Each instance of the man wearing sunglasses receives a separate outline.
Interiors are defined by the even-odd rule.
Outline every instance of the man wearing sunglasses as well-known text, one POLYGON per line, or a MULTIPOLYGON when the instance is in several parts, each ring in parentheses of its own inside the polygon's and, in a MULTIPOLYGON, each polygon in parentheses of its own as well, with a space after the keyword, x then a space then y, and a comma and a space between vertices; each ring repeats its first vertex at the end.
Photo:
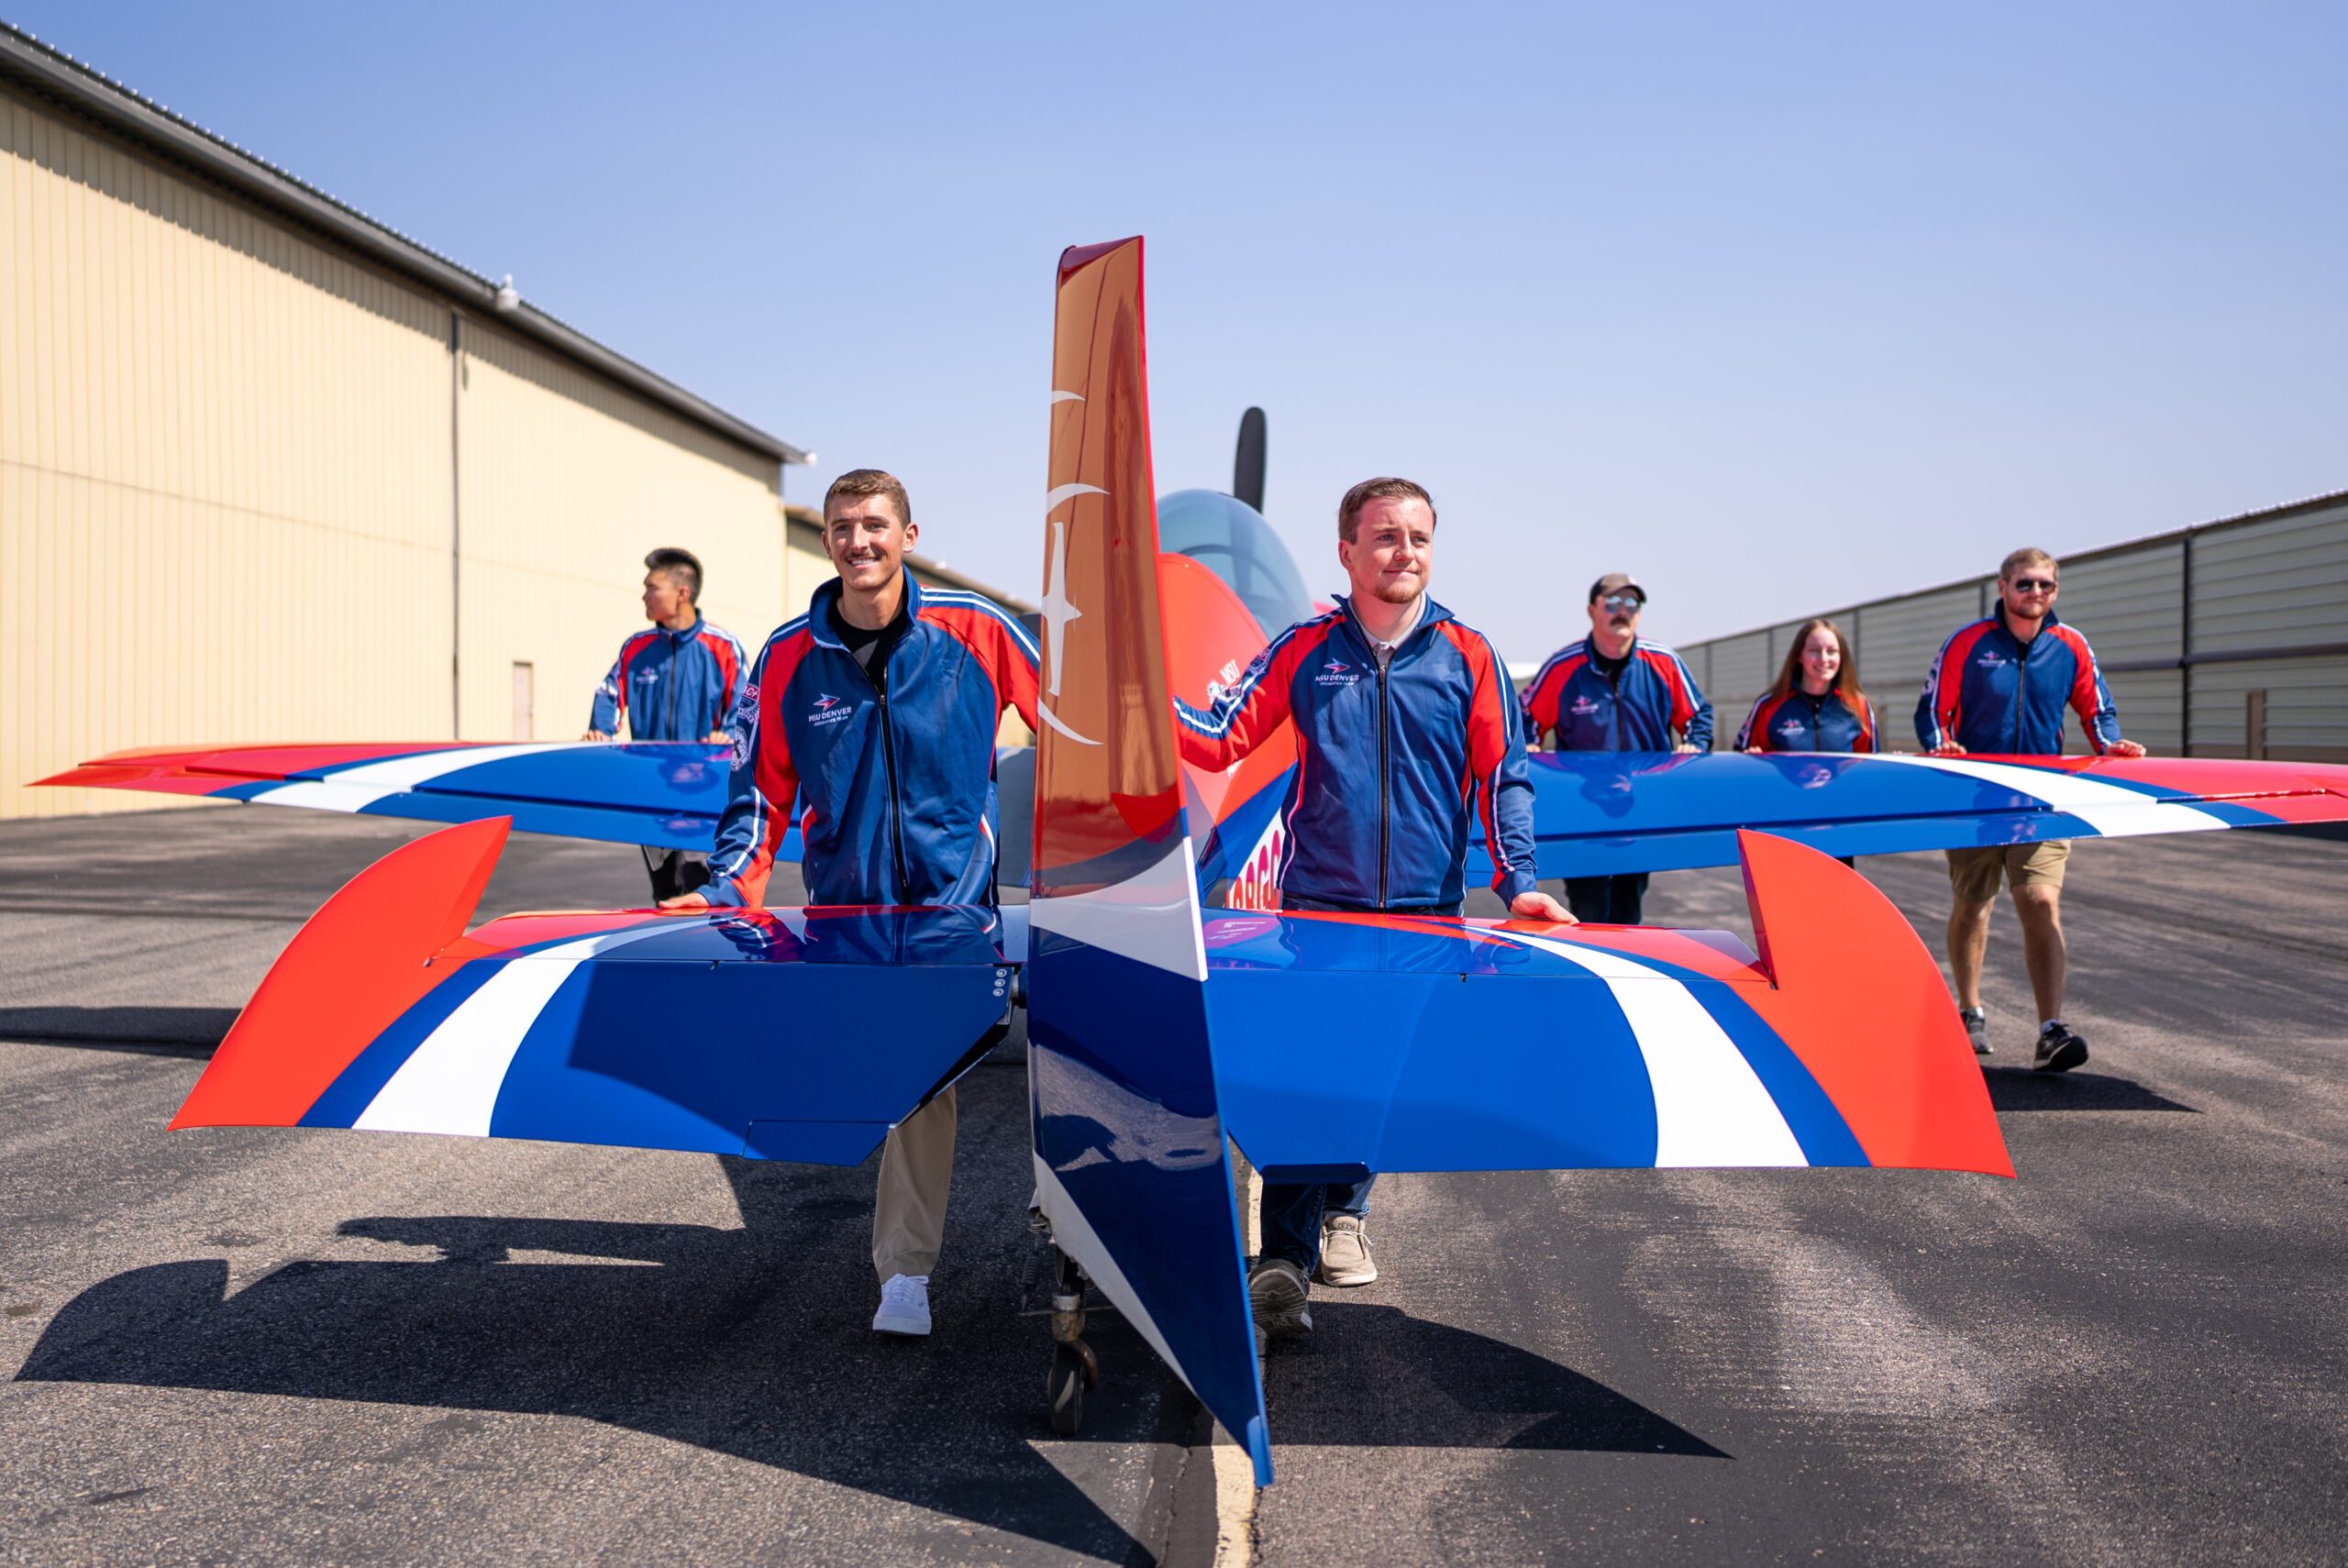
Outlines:
MULTIPOLYGON (((1593 583, 1589 599, 1589 635, 1550 655, 1524 692, 1525 728, 1536 744, 1552 734, 1556 751, 1696 752, 1711 749, 1713 713, 1684 662, 1672 649, 1643 640, 1636 634, 1646 594, 1629 574, 1611 572, 1593 583)), ((1638 924, 1649 877, 1644 874, 1567 878, 1567 902, 1578 920, 1605 923, 1638 924)))
MULTIPOLYGON (((2058 756, 2063 752, 2065 707, 2077 711, 2089 745, 2098 756, 2143 756, 2143 745, 2121 738, 2113 701, 2086 638, 2054 613, 2058 587, 2056 561, 2043 550, 2024 547, 2008 556, 2000 568, 1997 613, 1959 630, 1944 645, 1930 668, 1915 715, 1917 736, 1932 755, 2058 756)), ((2041 1021, 2032 1066, 2041 1072, 2066 1072, 2088 1061, 2088 1043, 2060 1019, 2067 955, 2059 917, 2059 895, 2071 844, 2054 839, 2032 845, 1996 845, 1947 851, 1954 898, 1947 931, 1948 952, 1963 1017, 1977 1055, 1991 1054, 1978 987, 1991 912, 2002 876, 2022 926, 2025 958, 2041 1021)))

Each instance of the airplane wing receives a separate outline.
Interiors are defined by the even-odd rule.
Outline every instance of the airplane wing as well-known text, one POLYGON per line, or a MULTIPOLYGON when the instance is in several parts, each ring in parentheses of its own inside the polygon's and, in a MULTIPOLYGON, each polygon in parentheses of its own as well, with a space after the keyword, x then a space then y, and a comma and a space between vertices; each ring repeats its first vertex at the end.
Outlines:
MULTIPOLYGON (((448 823, 508 818, 521 831, 604 841, 707 851, 727 795, 728 747, 714 743, 572 743, 278 745, 116 753, 37 782, 40 785, 110 788, 448 823)), ((779 855, 797 859, 800 837, 794 827, 779 855)))
MULTIPOLYGON (((2309 829, 2348 823, 2348 766, 2215 758, 1785 754, 1648 754, 1542 753, 1532 756, 1538 870, 1545 877, 1614 874, 1737 864, 1737 830, 1760 828, 1837 856, 2080 838, 2253 828, 2309 829)), ((1469 878, 1490 876, 1479 843, 1469 878)))
POLYGON ((1139 240, 1066 253, 1058 280, 1047 527, 1047 624, 1029 913, 1030 1070, 1037 1188, 1057 1244, 1071 1254, 1253 1457, 1259 1485, 1272 1469, 1225 1134, 1271 1176, 1338 1181, 1380 1171, 1838 1165, 1924 1167, 2012 1175, 1983 1082, 1935 965, 1903 917, 1865 878, 1801 845, 1750 833, 1740 843, 1759 953, 1725 934, 1381 917, 1201 912, 1196 841, 1229 814, 1203 801, 1176 760, 1147 441, 1139 240))
POLYGON ((1002 1036, 1013 970, 1002 955, 997 911, 975 908, 652 911, 511 915, 464 932, 503 845, 507 824, 497 819, 447 828, 393 851, 353 879, 307 922, 268 973, 171 1125, 323 1127, 519 1138, 703 1152, 837 1165, 860 1164, 892 1126, 953 1081, 1002 1036), (892 1025, 870 1027, 874 971, 887 971, 892 1025))

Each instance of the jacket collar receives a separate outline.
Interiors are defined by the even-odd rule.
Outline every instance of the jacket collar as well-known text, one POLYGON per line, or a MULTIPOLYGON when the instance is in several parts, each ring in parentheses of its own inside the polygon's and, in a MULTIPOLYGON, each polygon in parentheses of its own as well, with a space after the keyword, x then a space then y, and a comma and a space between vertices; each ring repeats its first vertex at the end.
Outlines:
MULTIPOLYGON (((811 599, 807 623, 811 636, 817 645, 845 651, 836 617, 844 589, 838 578, 835 577, 818 587, 811 599)), ((918 616, 925 602, 922 587, 908 569, 904 573, 906 594, 904 613, 909 620, 918 616)))
MULTIPOLYGON (((1424 597, 1423 612, 1417 624, 1401 646, 1406 646, 1433 626, 1454 618, 1450 611, 1428 595, 1424 597)), ((1346 595, 1335 595, 1334 602, 1340 613, 1342 620, 1366 646, 1372 640, 1354 610, 1350 597, 1346 595)))

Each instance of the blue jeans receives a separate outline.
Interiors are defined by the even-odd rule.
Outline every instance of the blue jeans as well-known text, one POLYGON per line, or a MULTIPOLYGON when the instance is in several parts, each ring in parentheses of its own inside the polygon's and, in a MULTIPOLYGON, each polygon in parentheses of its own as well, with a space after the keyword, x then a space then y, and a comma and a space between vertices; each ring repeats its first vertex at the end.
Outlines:
MULTIPOLYGON (((1264 1184, 1260 1202, 1261 1257, 1285 1257, 1309 1275, 1318 1264, 1321 1228, 1326 1214, 1336 1213, 1366 1220, 1374 1175, 1354 1183, 1264 1184)), ((1289 911, 1364 913, 1380 912, 1372 906, 1331 901, 1282 893, 1281 908, 1289 911)), ((1385 912, 1457 916, 1461 905, 1450 905, 1385 912)))
POLYGON ((1285 1257, 1309 1276, 1318 1264, 1322 1225, 1327 1213, 1346 1214, 1366 1220, 1374 1176, 1354 1183, 1264 1184, 1260 1204, 1261 1257, 1285 1257))
POLYGON ((1595 923, 1640 924, 1643 900, 1650 877, 1645 873, 1626 875, 1567 878, 1566 883, 1567 906, 1578 920, 1595 923))

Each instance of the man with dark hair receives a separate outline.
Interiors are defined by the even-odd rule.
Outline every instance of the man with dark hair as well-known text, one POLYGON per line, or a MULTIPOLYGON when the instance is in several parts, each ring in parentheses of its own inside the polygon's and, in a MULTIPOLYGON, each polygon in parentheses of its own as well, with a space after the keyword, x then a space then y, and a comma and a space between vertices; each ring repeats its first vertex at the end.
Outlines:
MULTIPOLYGON (((758 656, 733 714, 734 772, 706 890, 666 901, 664 907, 762 906, 775 851, 795 817, 803 829, 803 871, 811 904, 994 906, 996 868, 995 738, 1003 709, 1014 708, 1032 728, 1036 722, 1037 646, 1013 615, 979 594, 920 586, 903 564, 918 536, 903 485, 881 469, 856 469, 836 479, 825 500, 825 546, 838 577, 816 590, 807 613, 779 627, 758 656)), ((956 1095, 950 1087, 888 1134, 876 1192, 872 1257, 882 1288, 875 1331, 915 1337, 932 1331, 927 1286, 941 1249, 956 1132, 956 1095)))
MULTIPOLYGON (((702 618, 697 608, 703 576, 700 559, 682 548, 660 547, 647 555, 641 602, 652 627, 626 638, 615 662, 597 690, 585 741, 613 741, 625 716, 634 741, 724 741, 723 723, 736 698, 746 660, 743 647, 732 635, 702 618)), ((707 856, 703 852, 648 845, 642 847, 656 901, 690 890, 707 881, 707 856)))
MULTIPOLYGON (((1508 672, 1487 639, 1427 596, 1436 516, 1429 492, 1411 480, 1380 477, 1353 486, 1338 506, 1338 557, 1354 590, 1329 613, 1283 630, 1207 712, 1178 701, 1177 735, 1186 762, 1215 770, 1231 768, 1284 723, 1293 726, 1299 760, 1281 810, 1286 842, 1279 875, 1283 910, 1459 915, 1472 801, 1477 804, 1496 871, 1493 886, 1516 917, 1569 922, 1571 915, 1534 886, 1531 786, 1508 672)), ((1370 1180, 1350 1183, 1266 1184, 1261 1198, 1262 1253, 1250 1270, 1249 1296, 1260 1332, 1282 1336, 1310 1330, 1308 1275, 1333 1286, 1365 1285, 1377 1277, 1365 1230, 1370 1180)))
MULTIPOLYGON (((1914 718, 1919 739, 1933 756, 1955 757, 1972 752, 2029 756, 2062 754, 2065 705, 2077 711, 2090 746, 2097 755, 2142 757, 2144 746, 2121 738, 2114 704, 2086 638, 2054 615, 2058 572, 2054 558, 2041 549, 2023 547, 2000 563, 1997 612, 1953 635, 1932 663, 1914 718)), ((2088 1043, 2060 1019, 2066 976, 2066 952, 2058 903, 2071 842, 2051 840, 2032 844, 1947 850, 1953 896, 1946 942, 1961 1013, 1977 1055, 1992 1054, 1978 985, 1991 915, 2002 875, 2023 930, 2025 960, 2041 1021, 2032 1066, 2042 1072, 2066 1072, 2088 1061, 2088 1043)))
MULTIPOLYGON (((1556 751, 1702 752, 1711 749, 1713 713, 1685 663, 1673 649, 1641 639, 1636 633, 1646 598, 1645 590, 1627 573, 1609 573, 1592 583, 1588 601, 1589 635, 1549 656, 1524 691, 1525 726, 1535 741, 1553 734, 1556 751)), ((1579 920, 1635 925, 1641 919, 1647 873, 1567 878, 1567 901, 1579 920)))

